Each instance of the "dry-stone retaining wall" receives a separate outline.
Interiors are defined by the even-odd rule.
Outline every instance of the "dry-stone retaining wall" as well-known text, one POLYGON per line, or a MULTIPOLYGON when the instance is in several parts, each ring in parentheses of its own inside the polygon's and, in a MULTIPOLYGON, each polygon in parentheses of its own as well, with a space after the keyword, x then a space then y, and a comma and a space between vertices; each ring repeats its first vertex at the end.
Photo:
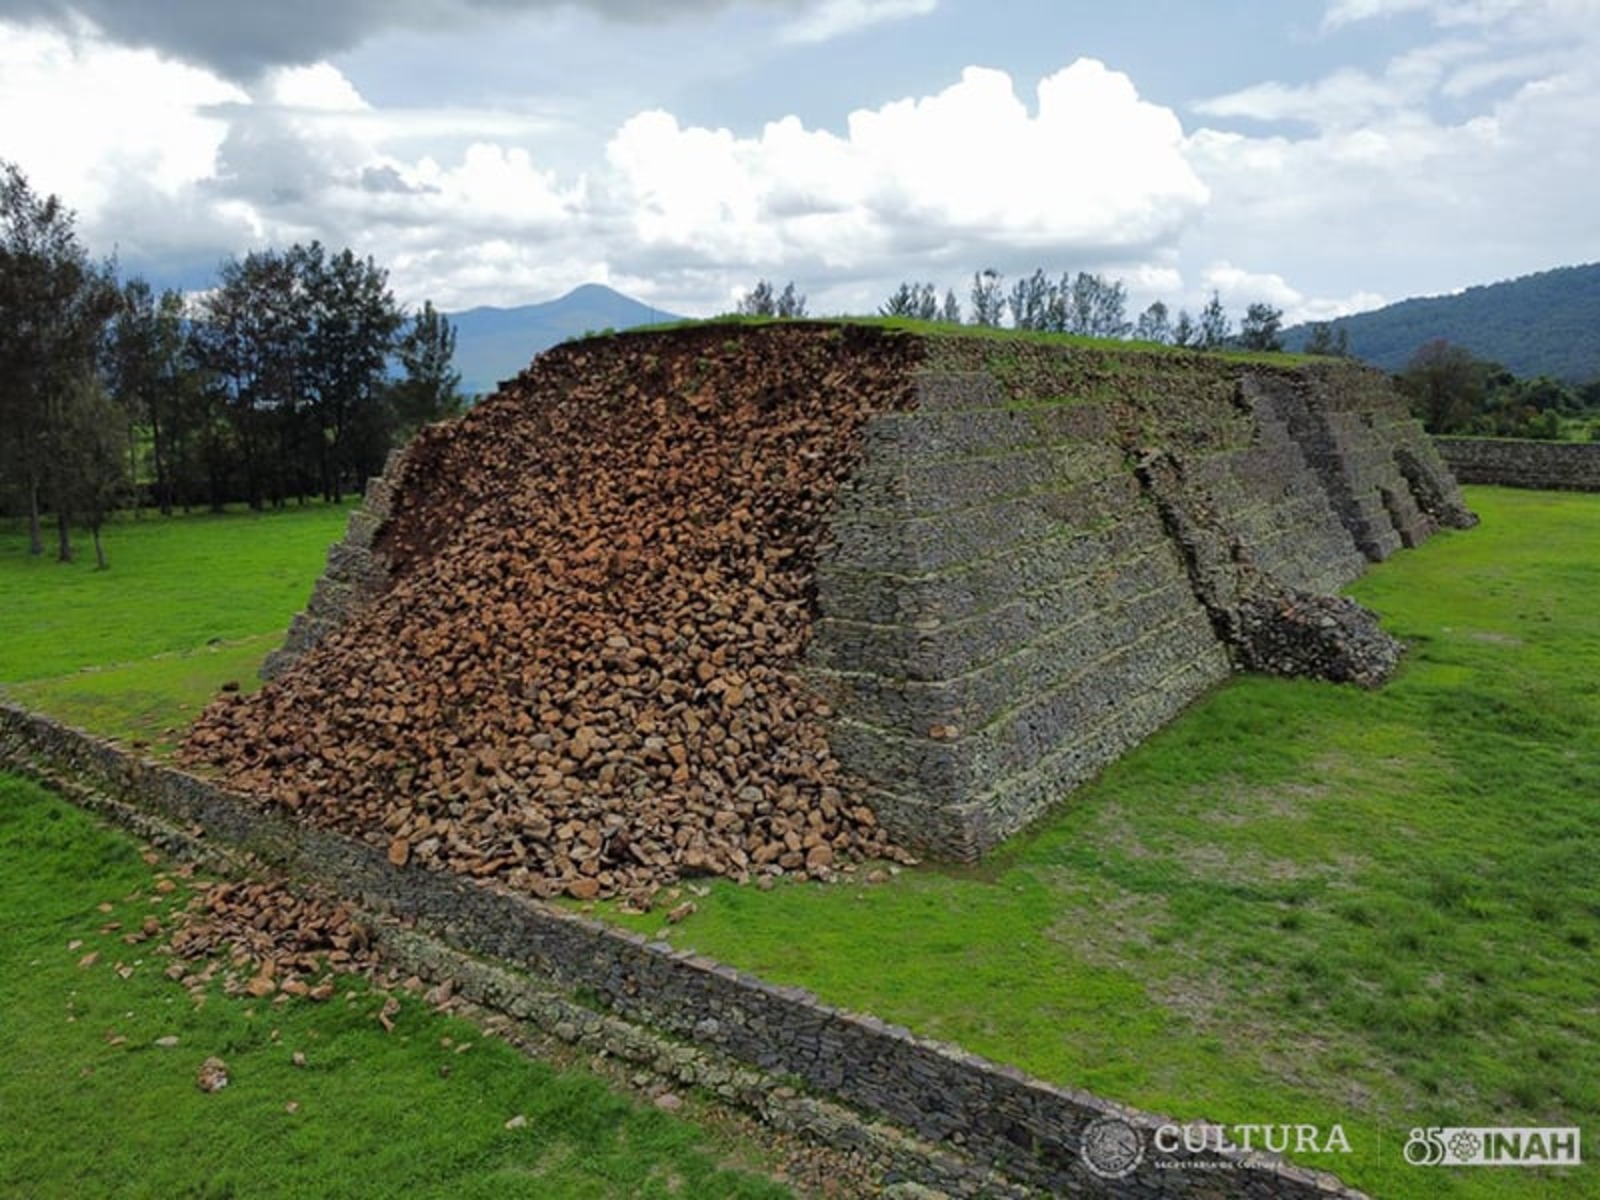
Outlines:
POLYGON ((869 782, 874 809, 899 839, 943 855, 970 860, 1004 839, 1235 669, 1261 669, 1376 684, 1392 669, 1400 648, 1353 602, 1328 603, 1329 595, 1399 547, 1415 545, 1439 525, 1473 522, 1430 443, 1379 373, 1348 365, 1278 368, 1212 357, 965 340, 934 344, 912 410, 882 413, 867 424, 862 463, 842 493, 818 576, 820 618, 809 653, 810 677, 838 712, 830 742, 846 766, 869 782))
POLYGON ((1600 491, 1600 442, 1568 443, 1472 438, 1438 437, 1434 442, 1441 456, 1461 482, 1557 490, 1600 491))
POLYGON ((1046 1082, 869 1017, 832 1008, 802 989, 775 986, 723 965, 446 871, 396 867, 370 846, 275 815, 202 779, 153 763, 14 707, 0 706, 0 764, 56 783, 102 804, 156 817, 195 838, 239 849, 292 877, 313 879, 368 909, 407 919, 450 946, 493 959, 590 998, 601 1010, 789 1081, 908 1131, 933 1148, 938 1185, 952 1194, 974 1196, 1037 1194, 1095 1197, 1276 1198, 1296 1200, 1358 1195, 1329 1174, 1307 1170, 1266 1155, 1227 1151, 1184 1154, 1198 1168, 1165 1170, 1149 1157, 1123 1178, 1104 1179, 1086 1169, 1078 1153, 1085 1129, 1098 1118, 1119 1117, 1148 1139, 1167 1120, 1046 1082))
POLYGON ((260 670, 263 679, 273 679, 332 630, 342 624, 351 612, 383 589, 388 581, 388 564, 374 546, 377 533, 389 516, 396 482, 403 475, 404 451, 392 452, 382 475, 369 480, 361 506, 351 513, 344 538, 330 548, 324 573, 317 581, 306 610, 294 617, 283 646, 269 655, 260 670))

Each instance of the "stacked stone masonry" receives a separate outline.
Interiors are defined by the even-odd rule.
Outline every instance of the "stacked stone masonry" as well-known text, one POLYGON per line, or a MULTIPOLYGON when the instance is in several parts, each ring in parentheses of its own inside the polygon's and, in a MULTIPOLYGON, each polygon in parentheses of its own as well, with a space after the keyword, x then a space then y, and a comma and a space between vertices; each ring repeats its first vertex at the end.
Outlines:
MULTIPOLYGON (((819 619, 808 657, 811 679, 839 714, 830 741, 846 766, 869 782, 874 809, 899 839, 942 855, 972 860, 1019 829, 1234 670, 1343 662, 1318 646, 1276 650, 1333 624, 1340 650, 1370 648, 1378 678, 1398 653, 1357 605, 1311 606, 1402 546, 1415 545, 1440 525, 1472 523, 1448 472, 1380 374, 1345 365, 1280 368, 1205 357, 969 341, 932 347, 913 410, 885 413, 869 422, 860 466, 839 498, 829 551, 818 566, 819 619), (1285 637, 1259 631, 1263 612, 1293 624, 1308 606, 1316 613, 1285 637)), ((1359 666, 1336 666, 1333 676, 1369 682, 1359 666)))
POLYGON ((938 1172, 928 1179, 950 1196, 1054 1196, 1274 1200, 1361 1197, 1334 1177, 1267 1154, 1224 1150, 1186 1154, 1192 1169, 1165 1170, 1149 1157, 1123 1178, 1103 1179, 1086 1168, 1079 1154, 1085 1128, 1108 1116, 1126 1121, 1149 1143, 1154 1129, 1175 1119, 1126 1108, 1079 1090, 1054 1085, 868 1016, 828 1006, 803 989, 773 985, 724 965, 445 870, 394 866, 372 847, 261 809, 249 799, 9 706, 0 705, 0 765, 41 779, 175 849, 194 842, 245 851, 255 863, 295 879, 311 880, 367 910, 404 921, 455 950, 490 958, 539 982, 585 998, 603 1012, 752 1068, 906 1131, 928 1148, 917 1157, 938 1172))
POLYGON ((1572 443, 1441 437, 1433 439, 1440 455, 1461 482, 1550 490, 1600 491, 1600 442, 1572 443))
POLYGON ((261 668, 262 679, 274 679, 333 629, 341 625, 353 610, 381 591, 388 582, 388 564, 374 548, 376 535, 389 515, 396 481, 401 477, 404 459, 402 450, 392 453, 382 475, 369 480, 361 506, 351 513, 344 538, 329 549, 326 570, 317 581, 305 612, 295 615, 283 646, 269 655, 261 668))

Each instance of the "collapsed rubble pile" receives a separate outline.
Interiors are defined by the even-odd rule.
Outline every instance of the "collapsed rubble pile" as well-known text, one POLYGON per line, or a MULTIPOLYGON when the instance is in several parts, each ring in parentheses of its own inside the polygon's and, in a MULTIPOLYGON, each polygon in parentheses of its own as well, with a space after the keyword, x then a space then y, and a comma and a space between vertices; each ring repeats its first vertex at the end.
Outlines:
POLYGON ((218 882, 202 887, 179 916, 164 945, 175 960, 167 975, 199 995, 217 974, 222 973, 224 992, 264 997, 281 993, 325 1001, 334 994, 334 973, 374 973, 380 964, 368 934, 343 905, 325 903, 292 894, 277 884, 218 882))
POLYGON ((410 448, 379 548, 392 566, 391 586, 255 696, 223 696, 198 720, 182 752, 189 763, 219 768, 228 786, 383 847, 394 864, 421 863, 500 880, 535 895, 627 896, 639 903, 681 874, 830 873, 841 859, 898 855, 831 754, 820 721, 828 712, 795 674, 815 612, 814 556, 833 495, 855 461, 866 416, 910 403, 916 342, 871 329, 783 325, 731 336, 715 327, 580 343, 555 349, 457 424, 430 429, 410 448))
POLYGON ((1293 677, 1317 678, 1375 688, 1387 681, 1398 667, 1404 644, 1383 630, 1376 615, 1349 597, 1316 595, 1302 591, 1282 590, 1275 593, 1244 596, 1234 611, 1234 645, 1244 667, 1250 670, 1293 677))

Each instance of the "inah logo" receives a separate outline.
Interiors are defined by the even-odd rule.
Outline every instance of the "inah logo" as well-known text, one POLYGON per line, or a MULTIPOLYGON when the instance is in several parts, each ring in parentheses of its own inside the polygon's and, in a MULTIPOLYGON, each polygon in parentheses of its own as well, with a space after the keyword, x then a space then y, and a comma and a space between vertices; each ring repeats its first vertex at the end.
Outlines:
POLYGON ((1129 1123, 1117 1117, 1103 1117, 1095 1120, 1085 1127, 1081 1140, 1081 1154, 1084 1164, 1089 1171, 1102 1178, 1122 1178, 1133 1172, 1143 1159, 1144 1145, 1139 1131, 1129 1123))
POLYGON ((1405 1161, 1416 1166, 1540 1166, 1581 1164, 1581 1131, 1576 1127, 1429 1127, 1412 1129, 1404 1150, 1405 1161))

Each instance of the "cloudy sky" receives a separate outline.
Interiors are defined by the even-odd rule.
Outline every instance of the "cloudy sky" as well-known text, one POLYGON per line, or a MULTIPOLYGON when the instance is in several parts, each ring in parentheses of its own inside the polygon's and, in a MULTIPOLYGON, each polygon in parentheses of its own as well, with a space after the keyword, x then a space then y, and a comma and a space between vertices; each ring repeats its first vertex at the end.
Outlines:
POLYGON ((455 309, 545 301, 583 282, 604 282, 663 308, 697 316, 723 311, 758 277, 795 281, 817 312, 870 312, 900 280, 932 280, 963 293, 974 269, 1097 271, 1126 280, 1137 306, 1156 298, 1197 309, 1214 287, 1233 311, 1263 299, 1301 320, 1600 258, 1600 0, 975 0, 127 0, 0 0, 0 154, 75 208, 86 244, 162 285, 204 287, 226 255, 315 237, 377 258, 403 301, 455 309))

